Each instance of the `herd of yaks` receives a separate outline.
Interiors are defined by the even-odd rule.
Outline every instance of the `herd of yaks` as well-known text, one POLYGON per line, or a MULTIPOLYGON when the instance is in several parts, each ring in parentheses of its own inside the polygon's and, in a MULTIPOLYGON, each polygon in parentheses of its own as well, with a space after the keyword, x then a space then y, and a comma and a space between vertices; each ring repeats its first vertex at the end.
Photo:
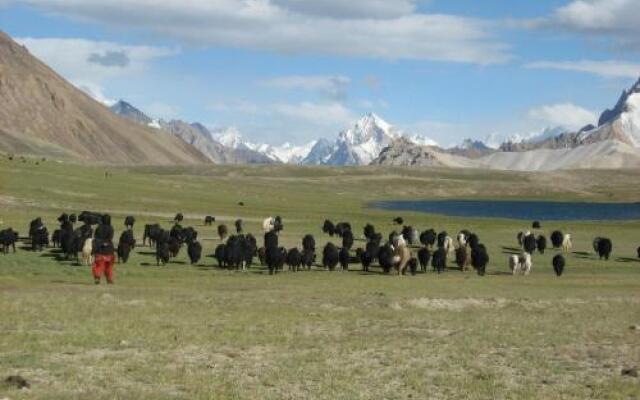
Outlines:
MULTIPOLYGON (((489 256, 486 248, 480 241, 478 235, 467 230, 460 231, 454 239, 445 232, 438 233, 431 228, 422 232, 405 224, 400 216, 392 221, 402 229, 390 233, 386 242, 373 225, 367 224, 363 229, 365 245, 353 251, 355 239, 351 224, 347 222, 334 223, 328 219, 323 222, 322 231, 332 237, 338 236, 341 247, 330 241, 322 248, 321 262, 317 263, 315 238, 309 234, 302 238, 302 250, 296 247, 288 249, 279 246, 279 234, 284 228, 282 217, 267 217, 263 222, 264 244, 260 248, 254 235, 243 233, 243 220, 235 220, 235 234, 230 234, 227 225, 218 225, 217 232, 221 242, 216 248, 213 255, 221 268, 243 270, 251 266, 255 257, 273 274, 283 270, 286 265, 291 272, 318 265, 332 271, 338 267, 347 271, 350 265, 360 264, 364 272, 376 264, 386 274, 394 270, 400 275, 427 271, 429 263, 438 274, 447 269, 447 262, 452 259, 460 270, 465 271, 473 268, 481 277, 485 274, 489 256), (416 247, 420 247, 415 255, 411 249, 416 247)), ((51 245, 61 250, 63 259, 90 264, 98 246, 95 241, 113 243, 114 233, 109 214, 85 211, 77 215, 64 213, 57 219, 61 226, 50 235, 41 217, 30 221, 28 237, 23 239, 33 251, 42 251, 51 245), (75 228, 77 222, 82 222, 81 226, 75 228)), ((193 227, 181 227, 184 217, 180 212, 174 219, 174 224, 170 230, 165 230, 158 224, 145 225, 142 245, 155 247, 156 265, 164 265, 179 254, 182 247, 186 244, 188 256, 193 265, 200 261, 203 249, 198 239, 198 233, 193 227)), ((547 247, 547 237, 527 230, 516 234, 522 252, 509 256, 509 266, 513 274, 529 275, 533 267, 532 256, 536 251, 543 254, 547 247)), ((127 263, 130 253, 136 246, 133 230, 135 218, 128 215, 124 221, 125 229, 120 236, 116 247, 110 246, 117 254, 119 263, 127 263)), ((0 250, 6 255, 20 239, 17 232, 9 228, 0 231, 0 250)), ((569 252, 572 247, 571 235, 554 230, 550 237, 552 247, 569 252)), ((608 260, 613 248, 611 239, 598 237, 593 242, 594 251, 603 259, 608 260)), ((563 254, 557 254, 551 262, 557 276, 562 275, 566 262, 563 254)), ((212 226, 216 219, 208 215, 204 221, 204 226, 212 226)), ((535 220, 531 228, 540 231, 541 225, 535 220)))

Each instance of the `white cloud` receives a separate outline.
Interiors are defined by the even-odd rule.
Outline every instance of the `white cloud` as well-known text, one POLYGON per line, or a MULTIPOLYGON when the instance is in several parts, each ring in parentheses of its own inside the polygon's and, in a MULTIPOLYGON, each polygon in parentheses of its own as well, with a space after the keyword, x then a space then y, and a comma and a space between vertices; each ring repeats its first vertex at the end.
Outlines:
POLYGON ((582 72, 596 74, 608 78, 637 78, 640 74, 640 63, 636 63, 620 61, 601 61, 583 60, 581 61, 541 61, 530 63, 525 65, 526 68, 541 69, 556 69, 561 70, 582 72))
POLYGON ((71 83, 84 92, 95 100, 106 105, 107 106, 111 106, 117 102, 117 100, 108 97, 104 94, 104 90, 101 86, 91 82, 75 81, 71 83))
POLYGON ((388 59, 423 59, 482 64, 500 63, 509 60, 508 47, 494 35, 493 26, 481 19, 440 14, 426 14, 415 12, 414 1, 408 0, 389 1, 377 0, 338 1, 266 0, 184 0, 180 2, 168 0, 16 0, 55 14, 130 28, 143 29, 193 43, 295 54, 316 54, 388 59))
POLYGON ((350 78, 338 75, 332 76, 301 76, 295 75, 270 79, 262 82, 265 86, 287 90, 302 90, 319 92, 324 96, 336 100, 344 100, 347 96, 347 91, 348 87, 351 82, 350 78))
POLYGON ((545 25, 582 33, 598 38, 612 39, 617 44, 629 49, 640 50, 640 25, 637 20, 640 13, 640 2, 636 0, 574 0, 556 9, 551 16, 545 19, 537 25, 543 26, 545 25))
POLYGON ((153 59, 164 57, 176 54, 176 50, 163 47, 141 46, 130 46, 109 42, 85 40, 87 39, 35 38, 25 37, 27 38, 17 38, 16 41, 26 46, 29 51, 59 73, 73 81, 83 81, 98 82, 110 78, 126 76, 142 73, 153 59), (118 62, 113 62, 117 54, 118 62))
POLYGON ((527 116, 533 120, 541 122, 550 127, 562 127, 574 130, 579 129, 589 124, 596 124, 598 116, 593 112, 571 103, 562 103, 558 104, 548 105, 530 109, 527 116))
POLYGON ((340 103, 323 103, 303 102, 301 103, 283 103, 274 105, 271 109, 272 112, 289 120, 312 124, 318 127, 326 127, 339 125, 346 126, 357 118, 350 110, 340 103))

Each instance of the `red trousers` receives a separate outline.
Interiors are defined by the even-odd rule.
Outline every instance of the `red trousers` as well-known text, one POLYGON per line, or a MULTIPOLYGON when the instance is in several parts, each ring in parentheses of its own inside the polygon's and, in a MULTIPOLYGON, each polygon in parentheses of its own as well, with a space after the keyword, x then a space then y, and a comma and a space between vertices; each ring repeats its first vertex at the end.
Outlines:
POLYGON ((110 255, 96 254, 95 257, 92 270, 95 280, 99 281, 104 272, 108 283, 113 283, 113 268, 115 261, 115 255, 110 255))

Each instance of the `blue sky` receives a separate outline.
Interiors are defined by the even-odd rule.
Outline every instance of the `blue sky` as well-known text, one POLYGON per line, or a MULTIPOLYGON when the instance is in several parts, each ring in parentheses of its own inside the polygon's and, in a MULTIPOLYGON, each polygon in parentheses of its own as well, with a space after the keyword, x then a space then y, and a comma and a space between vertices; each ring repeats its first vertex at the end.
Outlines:
POLYGON ((250 140, 276 144, 286 141, 300 144, 318 137, 333 137, 364 113, 373 112, 405 130, 431 137, 446 147, 467 137, 483 139, 491 135, 529 134, 561 124, 572 130, 597 119, 599 112, 615 103, 621 91, 640 77, 640 29, 634 16, 640 15, 640 2, 633 0, 351 0, 180 0, 28 0, 24 1, 0 0, 0 28, 13 36, 69 80, 103 102, 123 98, 154 117, 202 122, 209 127, 235 126, 250 140))

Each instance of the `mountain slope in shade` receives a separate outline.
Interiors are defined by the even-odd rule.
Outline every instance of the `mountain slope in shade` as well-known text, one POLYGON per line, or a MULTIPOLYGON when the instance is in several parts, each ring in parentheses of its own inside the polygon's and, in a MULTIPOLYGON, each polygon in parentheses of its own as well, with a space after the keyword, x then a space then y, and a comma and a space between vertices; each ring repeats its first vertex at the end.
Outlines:
POLYGON ((140 124, 147 125, 152 124, 152 119, 141 111, 130 104, 122 100, 120 100, 109 108, 116 114, 131 120, 140 124))
POLYGON ((455 147, 445 150, 445 152, 453 155, 465 157, 473 159, 481 157, 495 152, 495 149, 493 149, 488 146, 483 142, 479 140, 465 139, 461 144, 455 147))
POLYGON ((0 31, 0 151, 118 164, 191 164, 208 162, 207 158, 194 148, 172 136, 140 125, 114 115, 108 108, 97 102, 69 83, 5 34, 0 31))

